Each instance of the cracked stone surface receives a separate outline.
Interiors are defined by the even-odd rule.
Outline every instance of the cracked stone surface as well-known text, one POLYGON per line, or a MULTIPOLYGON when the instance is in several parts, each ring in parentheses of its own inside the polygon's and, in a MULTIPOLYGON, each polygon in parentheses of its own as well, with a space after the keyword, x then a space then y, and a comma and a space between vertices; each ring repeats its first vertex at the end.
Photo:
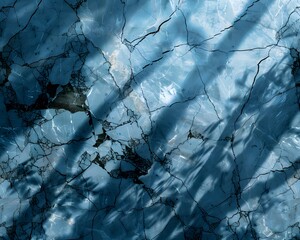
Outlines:
POLYGON ((242 239, 300 239, 300 39, 300 1, 294 0, 67 0, 39 0, 35 1, 1 0, 0 5, 0 231, 0 239, 145 239, 149 240, 242 239))

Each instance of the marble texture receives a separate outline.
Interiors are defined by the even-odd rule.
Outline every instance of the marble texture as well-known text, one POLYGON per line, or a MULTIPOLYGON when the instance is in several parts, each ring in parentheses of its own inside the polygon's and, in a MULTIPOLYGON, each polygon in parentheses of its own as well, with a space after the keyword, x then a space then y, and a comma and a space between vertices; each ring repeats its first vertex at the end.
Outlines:
POLYGON ((300 239, 300 47, 299 43, 300 1, 296 0, 65 0, 38 0, 34 1, 2 0, 0 5, 0 239, 158 239, 300 239))

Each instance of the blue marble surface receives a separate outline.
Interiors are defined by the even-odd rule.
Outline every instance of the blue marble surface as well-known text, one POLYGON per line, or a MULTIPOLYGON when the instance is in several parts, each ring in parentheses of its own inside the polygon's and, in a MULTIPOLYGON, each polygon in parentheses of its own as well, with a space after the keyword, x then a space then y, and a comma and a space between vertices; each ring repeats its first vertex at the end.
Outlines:
POLYGON ((0 235, 1 239, 168 239, 300 239, 300 47, 299 42, 300 2, 296 0, 70 0, 38 0, 34 1, 0 0, 0 235))

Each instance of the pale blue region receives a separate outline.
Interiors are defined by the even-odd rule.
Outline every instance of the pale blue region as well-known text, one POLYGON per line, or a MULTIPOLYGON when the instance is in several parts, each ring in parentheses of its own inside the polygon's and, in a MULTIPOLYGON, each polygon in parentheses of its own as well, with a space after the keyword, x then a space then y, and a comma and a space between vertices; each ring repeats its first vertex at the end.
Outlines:
POLYGON ((28 2, 3 0, 0 4, 0 228, 0 239, 175 239, 300 239, 300 184, 299 180, 300 152, 299 122, 300 87, 299 7, 296 1, 280 0, 241 1, 223 0, 143 0, 86 0, 43 0, 28 2))

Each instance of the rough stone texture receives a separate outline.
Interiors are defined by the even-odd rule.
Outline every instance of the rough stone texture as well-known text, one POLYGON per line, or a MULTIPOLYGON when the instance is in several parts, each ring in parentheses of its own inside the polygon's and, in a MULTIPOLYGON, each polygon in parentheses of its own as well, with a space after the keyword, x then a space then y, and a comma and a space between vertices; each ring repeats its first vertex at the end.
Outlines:
POLYGON ((79 0, 39 0, 35 1, 1 0, 0 5, 0 224, 1 239, 171 239, 300 239, 300 113, 300 47, 299 42, 300 16, 300 2, 296 0, 79 0))

